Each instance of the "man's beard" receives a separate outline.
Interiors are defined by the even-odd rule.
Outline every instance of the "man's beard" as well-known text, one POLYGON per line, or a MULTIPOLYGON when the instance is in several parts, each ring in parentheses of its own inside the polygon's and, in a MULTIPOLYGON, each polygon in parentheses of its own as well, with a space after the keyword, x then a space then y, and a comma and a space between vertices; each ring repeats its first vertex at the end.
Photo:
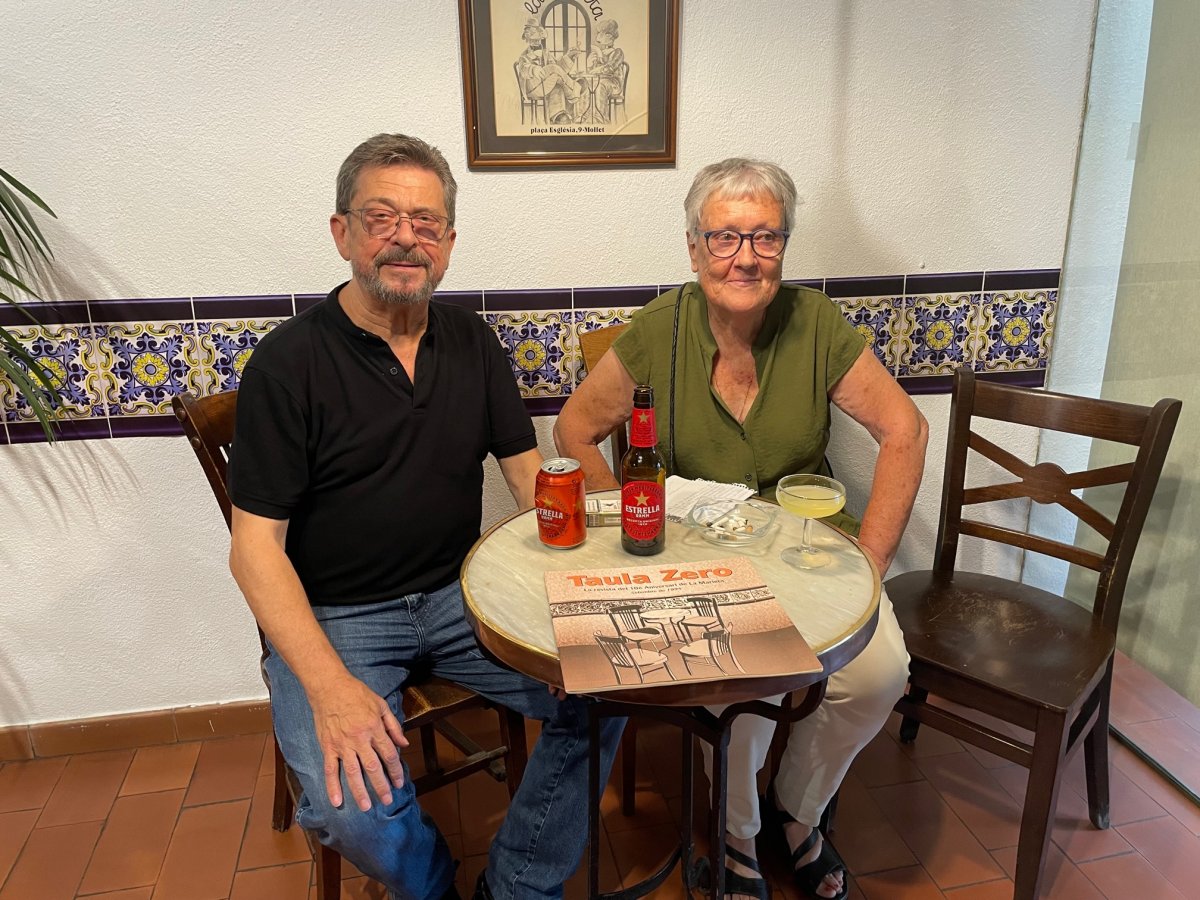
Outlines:
POLYGON ((363 266, 357 261, 352 261, 352 270, 356 280, 367 294, 379 302, 388 305, 418 305, 429 301, 440 280, 434 277, 431 262, 428 257, 414 250, 405 251, 401 249, 385 251, 376 257, 369 266, 363 266), (382 266, 392 263, 414 263, 425 267, 426 277, 424 284, 413 291, 407 291, 391 288, 383 282, 380 273, 382 266))

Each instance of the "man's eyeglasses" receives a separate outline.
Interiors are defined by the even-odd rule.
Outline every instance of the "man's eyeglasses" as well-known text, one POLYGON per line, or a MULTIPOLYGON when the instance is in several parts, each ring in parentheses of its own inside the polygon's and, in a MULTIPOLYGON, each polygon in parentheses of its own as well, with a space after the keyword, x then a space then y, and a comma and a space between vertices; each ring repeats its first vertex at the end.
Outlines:
POLYGON ((778 229, 760 229, 750 233, 742 233, 727 229, 702 232, 709 253, 716 258, 730 258, 740 251, 743 241, 749 240, 754 253, 761 258, 774 258, 782 253, 790 236, 790 231, 778 229))
POLYGON ((371 237, 387 237, 393 234, 402 220, 407 219, 417 239, 427 243, 437 243, 444 237, 448 229, 449 220, 445 217, 425 212, 409 215, 399 214, 392 210, 380 207, 363 208, 346 210, 346 214, 356 213, 364 230, 371 237))

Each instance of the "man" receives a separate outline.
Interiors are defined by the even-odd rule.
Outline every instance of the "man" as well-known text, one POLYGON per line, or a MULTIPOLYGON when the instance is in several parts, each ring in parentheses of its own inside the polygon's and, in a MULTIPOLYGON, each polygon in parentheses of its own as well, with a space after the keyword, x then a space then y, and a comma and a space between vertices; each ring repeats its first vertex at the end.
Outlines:
MULTIPOLYGON (((454 249, 456 183, 441 152, 416 138, 384 134, 368 140, 349 154, 338 175, 336 213, 329 219, 334 242, 353 275, 321 304, 289 320, 263 339, 243 373, 231 470, 232 526, 231 569, 267 638, 273 717, 280 748, 304 788, 296 819, 399 898, 454 897, 454 865, 441 834, 419 808, 398 750, 408 745, 402 726, 401 688, 415 666, 455 681, 545 724, 521 784, 476 887, 476 897, 559 897, 586 844, 587 721, 582 700, 555 698, 545 687, 484 658, 464 617, 457 572, 480 529, 483 459, 492 452, 518 505, 530 507, 541 456, 505 357, 493 334, 474 312, 430 302, 454 249)), ((610 765, 620 722, 605 729, 603 763, 610 765)))

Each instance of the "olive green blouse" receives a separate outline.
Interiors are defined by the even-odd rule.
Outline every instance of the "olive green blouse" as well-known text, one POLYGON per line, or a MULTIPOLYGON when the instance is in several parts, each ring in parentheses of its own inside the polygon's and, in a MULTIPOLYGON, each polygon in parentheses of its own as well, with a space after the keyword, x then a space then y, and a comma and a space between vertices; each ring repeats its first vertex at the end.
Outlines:
MULTIPOLYGON (((823 292, 784 284, 766 311, 764 323, 752 349, 760 390, 741 425, 710 384, 717 346, 709 325, 706 298, 695 281, 657 297, 634 315, 630 326, 612 346, 633 380, 654 386, 659 447, 672 472, 685 477, 742 483, 773 500, 776 482, 788 473, 829 473, 824 457, 829 438, 831 389, 861 355, 865 341, 823 292), (671 345, 675 304, 681 304, 676 365, 674 458, 669 434, 671 345)), ((830 523, 857 535, 859 522, 845 512, 830 518, 830 523)))

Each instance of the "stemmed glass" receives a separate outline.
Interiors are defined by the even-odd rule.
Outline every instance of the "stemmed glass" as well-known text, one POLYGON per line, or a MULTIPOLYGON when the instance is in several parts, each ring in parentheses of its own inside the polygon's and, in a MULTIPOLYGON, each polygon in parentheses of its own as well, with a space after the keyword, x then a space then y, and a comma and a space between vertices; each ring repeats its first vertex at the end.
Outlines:
POLYGON ((781 558, 791 566, 801 569, 811 569, 823 567, 829 563, 831 558, 828 552, 814 548, 811 542, 811 531, 812 519, 830 516, 841 510, 845 504, 846 494, 844 486, 836 480, 825 476, 810 474, 793 474, 780 479, 776 488, 776 501, 788 512, 804 519, 802 545, 785 548, 781 553, 781 558))

